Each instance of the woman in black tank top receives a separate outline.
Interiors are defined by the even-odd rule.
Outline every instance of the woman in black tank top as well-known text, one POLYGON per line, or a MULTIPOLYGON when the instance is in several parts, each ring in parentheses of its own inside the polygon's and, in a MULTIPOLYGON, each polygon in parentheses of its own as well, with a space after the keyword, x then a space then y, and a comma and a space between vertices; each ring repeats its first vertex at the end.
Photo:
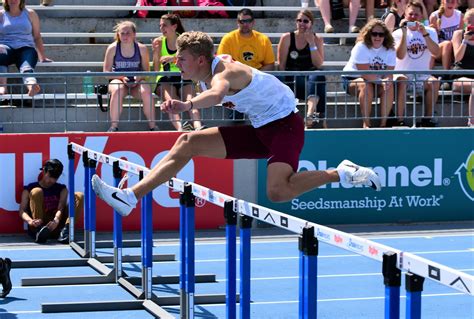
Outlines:
POLYGON ((400 23, 401 21, 404 17, 405 8, 408 1, 406 0, 392 0, 392 2, 391 7, 387 9, 380 19, 385 22, 385 24, 391 33, 392 32, 397 29, 400 28, 400 23))
MULTIPOLYGON (((296 23, 297 30, 282 35, 278 47, 278 69, 282 71, 313 71, 317 70, 322 66, 324 59, 324 48, 322 39, 315 34, 312 30, 314 21, 314 17, 310 10, 302 10, 297 14, 296 23)), ((297 98, 303 100, 307 100, 306 123, 308 128, 313 128, 320 124, 325 127, 325 122, 322 120, 325 116, 326 85, 324 76, 318 75, 317 73, 307 76, 287 76, 280 79, 285 83, 293 90, 297 98)))
MULTIPOLYGON (((465 13, 464 20, 466 27, 462 30, 455 31, 452 40, 455 62, 455 70, 474 70, 474 8, 471 8, 465 13)), ((465 94, 470 94, 469 101, 469 113, 468 126, 473 127, 474 125, 474 75, 463 75, 457 78, 453 83, 453 91, 462 92, 465 94)))

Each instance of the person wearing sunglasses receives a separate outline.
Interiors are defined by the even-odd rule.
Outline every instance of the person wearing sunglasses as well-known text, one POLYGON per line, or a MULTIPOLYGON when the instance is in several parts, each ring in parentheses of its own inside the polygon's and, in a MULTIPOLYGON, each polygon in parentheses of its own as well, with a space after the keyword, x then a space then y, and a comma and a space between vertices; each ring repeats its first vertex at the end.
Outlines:
POLYGON ((439 80, 435 77, 429 74, 432 58, 438 56, 440 52, 440 48, 438 44, 438 38, 436 30, 430 27, 426 27, 421 22, 423 18, 423 5, 419 2, 415 1, 411 1, 406 5, 405 17, 400 24, 402 27, 393 33, 396 44, 397 59, 395 69, 401 71, 426 71, 426 74, 398 74, 394 77, 397 84, 397 116, 400 124, 403 124, 405 105, 407 90, 415 90, 414 94, 424 94, 424 114, 420 125, 424 127, 435 127, 436 123, 433 118, 433 113, 434 105, 437 101, 440 84, 439 80))
MULTIPOLYGON (((396 55, 394 47, 394 39, 383 21, 377 19, 373 19, 362 28, 356 44, 352 50, 350 58, 343 70, 348 71, 371 70, 394 70, 396 61, 396 55)), ((391 74, 352 74, 342 77, 344 87, 347 93, 358 97, 360 107, 363 120, 363 128, 371 128, 370 117, 374 95, 380 97, 380 111, 381 121, 380 126, 385 127, 387 123, 387 117, 392 108, 394 96, 393 77, 391 74)))
MULTIPOLYGON (((324 50, 323 41, 313 30, 314 17, 311 11, 307 10, 301 10, 296 17, 296 30, 282 35, 278 45, 278 69, 282 71, 314 71, 320 69, 324 60, 324 50)), ((325 77, 314 72, 314 74, 307 76, 286 76, 281 80, 289 85, 295 93, 296 97, 301 100, 307 100, 306 121, 306 128, 326 127, 325 116, 326 90, 326 81, 325 77)))
POLYGON ((225 34, 218 47, 217 54, 219 55, 228 54, 236 61, 240 62, 262 71, 274 71, 275 57, 270 39, 264 34, 254 30, 255 20, 252 10, 245 8, 238 12, 237 19, 237 29, 225 34))

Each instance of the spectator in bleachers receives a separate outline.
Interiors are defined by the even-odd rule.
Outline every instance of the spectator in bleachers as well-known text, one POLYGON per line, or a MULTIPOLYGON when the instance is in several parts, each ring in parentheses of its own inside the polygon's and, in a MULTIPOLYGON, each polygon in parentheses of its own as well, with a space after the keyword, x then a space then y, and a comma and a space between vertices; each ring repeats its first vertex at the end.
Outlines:
MULTIPOLYGON (((175 63, 176 53, 176 40, 179 35, 185 32, 184 28, 178 15, 174 14, 165 14, 160 19, 160 29, 163 35, 153 40, 153 60, 154 70, 162 72, 166 71, 175 72, 180 72, 175 63)), ((195 90, 192 81, 181 81, 181 76, 163 76, 159 75, 156 80, 157 84, 155 91, 157 95, 161 96, 163 100, 179 99, 185 101, 191 99, 194 95, 195 90)), ((182 124, 180 114, 176 114, 168 113, 172 124, 177 131, 197 129, 198 130, 202 128, 199 110, 194 109, 189 111, 190 117, 194 124, 192 125, 186 122, 182 124)))
POLYGON ((404 17, 405 8, 407 3, 407 0, 392 0, 391 6, 389 7, 381 18, 391 33, 395 30, 400 28, 400 23, 401 21, 404 17))
MULTIPOLYGON (((281 36, 278 46, 278 69, 282 71, 310 71, 320 69, 324 61, 324 51, 323 40, 313 32, 314 17, 311 11, 307 10, 302 10, 297 14, 296 23, 296 30, 291 32, 285 33, 281 36)), ((306 128, 312 128, 321 124, 325 127, 326 123, 322 120, 325 116, 326 88, 325 77, 316 73, 307 77, 306 87, 305 84, 306 76, 285 77, 284 82, 291 82, 295 81, 296 85, 288 85, 295 91, 295 95, 298 99, 307 100, 306 123, 306 128)))
MULTIPOLYGON (((38 61, 47 62, 52 61, 45 56, 43 43, 40 31, 40 23, 39 18, 35 11, 25 7, 25 0, 3 0, 3 10, 0 11, 0 73, 8 73, 8 65, 15 64, 21 73, 33 73, 38 61)), ((41 88, 34 76, 23 77, 23 81, 27 88, 29 96, 33 96, 39 93, 41 88)), ((0 78, 0 96, 7 93, 7 82, 6 78, 0 78)))
MULTIPOLYGON (((438 10, 434 11, 430 16, 429 20, 430 22, 430 26, 434 28, 438 33, 438 38, 440 49, 440 53, 433 59, 432 68, 435 61, 441 61, 444 70, 450 70, 453 62, 453 47, 451 42, 454 31, 462 29, 463 25, 463 14, 457 9, 457 0, 441 0, 441 4, 438 10)), ((445 89, 449 89, 449 83, 445 82, 442 87, 445 89)), ((449 76, 445 76, 444 79, 449 81, 449 76)))
MULTIPOLYGON (((382 20, 372 19, 362 29, 356 44, 352 50, 350 58, 343 70, 346 71, 371 70, 392 70, 395 68, 396 58, 394 40, 390 32, 382 20)), ((358 97, 360 107, 363 118, 363 128, 371 128, 370 116, 374 94, 380 97, 381 119, 380 127, 385 127, 387 123, 387 117, 392 108, 394 96, 393 77, 391 74, 364 74, 355 76, 351 74, 350 76, 343 76, 343 84, 346 91, 350 94, 358 97)))
MULTIPOLYGON (((324 33, 334 33, 334 28, 331 23, 332 16, 330 0, 315 0, 315 5, 319 7, 324 24, 324 33)), ((348 33, 359 33, 359 28, 355 25, 360 7, 360 0, 347 0, 345 5, 349 7, 349 22, 348 33)), ((368 20, 374 17, 374 0, 366 0, 366 15, 368 20)))
MULTIPOLYGON (((130 21, 124 21, 119 23, 114 27, 115 37, 115 41, 108 46, 105 55, 103 67, 103 72, 126 72, 149 71, 149 54, 145 45, 136 41, 136 25, 130 21)), ((145 77, 139 76, 111 76, 109 78, 110 110, 111 126, 107 132, 114 132, 118 131, 119 118, 123 107, 123 99, 129 94, 137 98, 141 98, 143 103, 143 110, 148 122, 149 129, 153 131, 157 129, 155 122, 155 108, 151 88, 149 84, 141 82, 145 81, 145 77)))
MULTIPOLYGON (((454 57, 456 62, 454 70, 464 70, 462 69, 474 70, 474 8, 471 9, 467 10, 464 17, 464 21, 466 25, 464 29, 455 31, 452 40, 454 51, 454 57)), ((469 112, 468 127, 474 127, 474 75, 464 75, 457 78, 453 83, 453 90, 457 92, 461 92, 470 94, 469 103, 469 112)))
POLYGON ((275 57, 270 39, 264 34, 254 30, 255 23, 254 14, 250 9, 244 8, 238 12, 237 19, 237 29, 226 34, 222 39, 219 45, 217 52, 218 55, 229 54, 233 59, 242 63, 263 71, 274 71, 275 57))
MULTIPOLYGON (((402 71, 430 70, 431 59, 439 54, 440 49, 438 43, 438 37, 435 29, 429 27, 425 27, 421 21, 423 17, 423 9, 422 4, 416 1, 410 1, 407 5, 405 12, 405 19, 402 20, 400 29, 396 30, 393 34, 396 44, 397 60, 395 69, 402 71)), ((421 126, 432 127, 436 125, 433 119, 433 109, 438 97, 438 92, 440 85, 439 80, 435 77, 428 74, 406 74, 404 75, 397 75, 395 79, 397 83, 397 115, 399 120, 403 125, 404 108, 406 99, 407 85, 409 89, 416 88, 414 94, 424 92, 424 117, 421 122, 421 126)))

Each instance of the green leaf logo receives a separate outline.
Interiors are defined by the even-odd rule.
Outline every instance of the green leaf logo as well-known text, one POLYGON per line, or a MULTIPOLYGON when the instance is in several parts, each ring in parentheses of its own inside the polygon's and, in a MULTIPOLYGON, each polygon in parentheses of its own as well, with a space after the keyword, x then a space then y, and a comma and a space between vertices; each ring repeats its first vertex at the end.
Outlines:
POLYGON ((474 151, 472 151, 466 161, 466 162, 461 164, 455 173, 458 177, 460 185, 463 191, 467 197, 474 201, 474 151))

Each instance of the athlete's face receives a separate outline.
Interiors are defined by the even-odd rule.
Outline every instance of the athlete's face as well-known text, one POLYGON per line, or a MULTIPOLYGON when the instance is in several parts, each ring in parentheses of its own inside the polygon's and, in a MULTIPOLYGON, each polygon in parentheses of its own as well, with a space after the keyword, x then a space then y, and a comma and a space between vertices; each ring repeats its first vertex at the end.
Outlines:
POLYGON ((161 19, 160 22, 160 30, 165 38, 168 34, 172 33, 176 33, 176 29, 177 25, 172 25, 170 21, 165 19, 161 19))
POLYGON ((42 177, 41 183, 43 187, 48 188, 52 186, 57 182, 57 178, 54 178, 50 176, 49 172, 47 172, 43 174, 43 179, 42 177))
POLYGON ((248 34, 252 32, 255 23, 254 18, 253 18, 249 15, 239 15, 238 18, 237 23, 238 21, 238 28, 240 33, 244 34, 248 34))
POLYGON ((176 66, 180 69, 182 78, 185 80, 194 80, 196 81, 200 79, 198 77, 199 75, 200 57, 196 57, 191 54, 187 49, 182 51, 178 51, 176 57, 176 66))
POLYGON ((135 33, 132 28, 128 26, 124 26, 118 30, 118 34, 121 42, 126 43, 130 43, 134 42, 135 38, 135 33))

